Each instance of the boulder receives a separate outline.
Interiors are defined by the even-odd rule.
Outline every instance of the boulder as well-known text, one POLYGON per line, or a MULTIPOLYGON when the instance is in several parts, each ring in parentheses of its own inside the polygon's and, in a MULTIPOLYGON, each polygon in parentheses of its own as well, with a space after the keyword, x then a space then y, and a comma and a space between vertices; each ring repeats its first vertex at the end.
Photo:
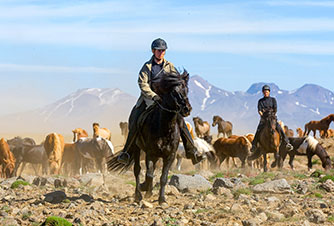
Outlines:
POLYGON ((263 183, 264 184, 258 184, 256 185, 252 188, 253 192, 257 193, 261 193, 265 192, 282 194, 285 193, 291 193, 293 192, 290 185, 288 183, 285 179, 278 179, 280 180, 275 180, 263 183))
POLYGON ((44 201, 54 204, 60 203, 67 198, 66 194, 62 191, 57 191, 49 193, 48 193, 44 195, 45 197, 44 201))
POLYGON ((190 190, 205 191, 212 188, 212 187, 211 183, 202 176, 200 175, 195 175, 189 176, 191 175, 176 174, 171 177, 169 184, 175 186, 179 191, 184 192, 190 190))

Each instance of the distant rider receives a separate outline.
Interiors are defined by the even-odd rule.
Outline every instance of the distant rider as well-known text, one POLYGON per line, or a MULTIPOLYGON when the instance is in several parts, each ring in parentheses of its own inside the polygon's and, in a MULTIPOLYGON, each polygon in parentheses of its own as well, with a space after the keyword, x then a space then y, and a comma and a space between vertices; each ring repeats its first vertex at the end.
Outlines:
MULTIPOLYGON (((125 164, 129 163, 129 157, 128 150, 134 142, 137 135, 137 131, 138 129, 136 123, 142 113, 150 106, 155 102, 161 103, 161 99, 152 89, 151 84, 151 80, 163 72, 163 71, 167 73, 173 72, 177 72, 173 64, 170 62, 164 59, 167 47, 167 43, 162 39, 158 38, 153 41, 151 45, 151 48, 153 55, 150 60, 145 63, 139 73, 138 84, 141 90, 141 94, 136 104, 133 108, 130 115, 129 120, 129 132, 124 148, 118 157, 118 162, 125 164)), ((185 149, 187 158, 191 159, 193 164, 200 162, 203 158, 203 157, 199 155, 184 120, 180 114, 179 119, 180 117, 179 124, 181 129, 180 132, 181 136, 185 149)))
MULTIPOLYGON (((267 112, 272 111, 275 115, 277 112, 277 103, 275 98, 274 97, 270 97, 270 88, 267 84, 262 87, 263 98, 261 98, 258 102, 258 112, 261 117, 254 139, 252 143, 252 147, 251 150, 253 153, 256 149, 259 137, 260 131, 264 128, 265 122, 264 113, 267 112)), ((288 139, 286 135, 281 127, 277 121, 276 126, 276 127, 279 133, 282 138, 282 140, 286 146, 287 151, 288 150, 292 150, 293 146, 290 144, 288 139)))

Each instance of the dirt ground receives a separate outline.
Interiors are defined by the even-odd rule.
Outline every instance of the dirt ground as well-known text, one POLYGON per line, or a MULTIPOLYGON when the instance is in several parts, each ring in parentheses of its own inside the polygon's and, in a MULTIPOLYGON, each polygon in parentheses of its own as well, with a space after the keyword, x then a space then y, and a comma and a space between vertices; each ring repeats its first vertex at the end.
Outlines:
MULTIPOLYGON (((138 204, 133 199, 135 180, 131 170, 124 174, 108 173, 102 177, 98 175, 88 183, 84 182, 83 175, 70 178, 62 176, 48 177, 48 183, 44 186, 28 185, 13 189, 9 186, 14 180, 3 180, 0 184, 0 207, 1 225, 40 225, 49 216, 59 216, 64 218, 75 225, 181 225, 229 225, 233 226, 246 225, 334 225, 334 200, 332 192, 328 192, 320 188, 319 178, 312 177, 311 174, 316 170, 323 170, 320 161, 315 155, 313 159, 314 165, 312 171, 307 171, 307 159, 303 156, 296 156, 294 163, 295 171, 290 170, 287 159, 282 170, 270 169, 268 173, 263 173, 263 169, 239 168, 241 164, 237 159, 238 168, 228 167, 224 162, 219 170, 210 171, 206 165, 198 172, 188 159, 183 162, 182 171, 171 170, 169 175, 182 174, 189 175, 200 174, 212 184, 217 177, 230 178, 240 178, 245 186, 241 188, 225 189, 217 193, 210 189, 202 191, 196 190, 190 190, 186 192, 180 192, 173 186, 167 186, 166 192, 167 204, 160 206, 157 201, 159 184, 160 169, 156 170, 154 180, 155 186, 153 196, 138 204), (288 194, 270 193, 254 193, 252 184, 256 180, 263 180, 267 182, 284 178, 291 185, 293 192, 288 194), (64 191, 68 197, 60 203, 54 204, 45 201, 44 195, 56 191, 64 191), (296 192, 296 186, 304 182, 308 188, 305 194, 296 192), (67 180, 67 185, 56 188, 52 182, 56 179, 67 180), (84 195, 90 196, 90 200, 74 199, 84 195)), ((320 140, 333 160, 334 154, 334 139, 320 140)), ((23 173, 22 177, 31 183, 34 178, 32 169, 29 165, 23 173)), ((119 135, 113 134, 112 141, 117 150, 121 149, 123 138, 119 135)), ((43 139, 43 135, 33 137, 39 144, 43 139)), ((73 139, 69 134, 65 139, 69 143, 73 139)), ((141 178, 142 182, 146 171, 142 170, 141 178)), ((333 170, 323 174, 334 175, 333 170)), ((270 162, 274 159, 270 157, 270 162)))

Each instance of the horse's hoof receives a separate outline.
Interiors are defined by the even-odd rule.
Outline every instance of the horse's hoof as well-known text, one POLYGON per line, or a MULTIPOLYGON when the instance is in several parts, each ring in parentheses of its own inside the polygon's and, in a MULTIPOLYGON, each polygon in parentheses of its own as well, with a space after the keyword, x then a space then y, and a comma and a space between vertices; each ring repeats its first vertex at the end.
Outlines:
POLYGON ((139 185, 141 191, 148 191, 148 185, 145 181, 144 183, 141 183, 140 186, 139 185))
POLYGON ((151 192, 146 192, 145 195, 145 199, 149 198, 154 194, 151 192))
POLYGON ((275 168, 277 164, 278 163, 274 162, 271 164, 271 168, 275 168))
POLYGON ((166 200, 164 199, 166 198, 161 199, 163 200, 159 199, 159 205, 164 206, 168 206, 168 204, 166 200))

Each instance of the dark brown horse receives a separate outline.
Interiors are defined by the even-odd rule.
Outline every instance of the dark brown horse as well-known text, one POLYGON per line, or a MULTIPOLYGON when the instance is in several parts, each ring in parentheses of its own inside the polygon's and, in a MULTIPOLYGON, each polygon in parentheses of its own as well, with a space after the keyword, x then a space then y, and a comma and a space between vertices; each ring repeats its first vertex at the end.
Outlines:
POLYGON ((298 155, 307 156, 308 160, 308 169, 309 171, 312 167, 312 156, 317 155, 320 159, 322 163, 322 167, 326 170, 329 170, 331 167, 331 161, 329 155, 319 142, 311 136, 299 138, 292 137, 289 137, 289 141, 292 145, 294 150, 287 152, 284 147, 280 147, 280 157, 282 158, 282 162, 279 165, 281 168, 288 153, 289 157, 290 155, 289 164, 292 170, 293 168, 293 162, 295 155, 298 155))
POLYGON ((252 155, 248 157, 248 160, 253 160, 259 158, 262 154, 263 156, 263 164, 264 172, 268 171, 267 170, 267 158, 266 154, 269 153, 274 153, 275 162, 273 162, 272 167, 278 163, 279 159, 279 158, 280 136, 278 130, 277 132, 276 124, 277 126, 277 121, 275 113, 271 111, 266 111, 263 116, 265 121, 265 123, 264 127, 260 133, 259 136, 259 144, 256 150, 252 155))
POLYGON ((146 197, 151 197, 153 189, 153 177, 158 159, 162 158, 163 162, 162 173, 160 179, 159 204, 166 202, 164 193, 168 178, 168 173, 171 166, 175 159, 180 139, 180 125, 185 121, 181 118, 188 116, 192 108, 187 97, 188 93, 188 85, 189 75, 186 71, 182 74, 176 73, 169 73, 163 72, 159 77, 151 82, 159 84, 151 86, 156 87, 155 91, 161 98, 163 102, 152 105, 148 111, 143 113, 146 115, 142 125, 138 130, 140 131, 134 143, 129 147, 128 152, 130 156, 130 163, 126 165, 117 162, 117 155, 108 161, 108 166, 109 170, 127 170, 134 162, 134 173, 136 180, 135 197, 135 201, 138 202, 142 199, 141 191, 146 191, 146 197), (146 154, 146 175, 144 183, 140 184, 140 153, 142 149, 146 154))
POLYGON ((214 116, 213 119, 212 127, 213 127, 218 124, 218 138, 221 133, 225 138, 232 136, 232 132, 233 126, 231 122, 223 120, 220 116, 214 116))
POLYGON ((319 121, 311 121, 306 124, 305 123, 305 127, 304 136, 308 136, 311 131, 313 131, 313 136, 316 137, 316 132, 318 129, 320 134, 322 130, 323 131, 325 138, 327 135, 327 131, 331 122, 334 121, 334 114, 331 114, 327 116, 319 121))

